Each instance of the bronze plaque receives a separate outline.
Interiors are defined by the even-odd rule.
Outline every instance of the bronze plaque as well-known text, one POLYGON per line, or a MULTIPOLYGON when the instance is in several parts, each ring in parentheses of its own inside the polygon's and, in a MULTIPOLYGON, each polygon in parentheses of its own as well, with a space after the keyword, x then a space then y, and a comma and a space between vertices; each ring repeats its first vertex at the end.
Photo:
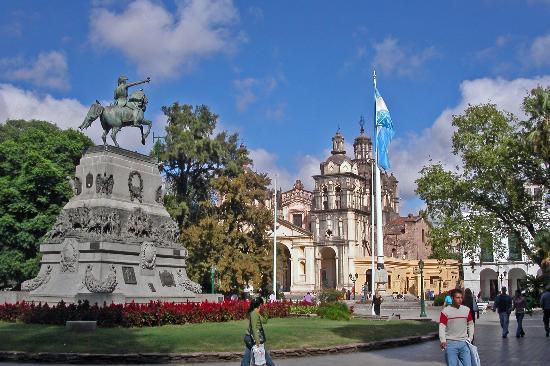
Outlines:
POLYGON ((88 188, 92 187, 93 183, 93 175, 90 173, 89 172, 86 176, 86 187, 88 188))
POLYGON ((176 286, 174 278, 174 275, 170 272, 166 270, 163 270, 161 273, 159 270, 159 276, 163 287, 174 287, 176 286))
POLYGON ((132 267, 122 266, 123 277, 124 279, 125 284, 137 284, 136 276, 135 275, 134 268, 132 267))

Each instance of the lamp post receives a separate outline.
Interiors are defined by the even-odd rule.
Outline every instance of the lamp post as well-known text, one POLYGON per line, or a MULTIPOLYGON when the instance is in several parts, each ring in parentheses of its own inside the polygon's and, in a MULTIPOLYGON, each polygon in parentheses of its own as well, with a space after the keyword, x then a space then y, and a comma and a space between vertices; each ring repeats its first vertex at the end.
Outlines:
POLYGON ((356 272, 355 275, 349 274, 349 279, 352 281, 353 285, 353 300, 355 300, 355 282, 356 282, 358 278, 358 274, 356 272))
POLYGON ((424 281, 423 274, 424 264, 423 260, 420 260, 418 264, 421 278, 421 310, 420 317, 427 317, 426 313, 425 304, 424 285, 424 281))
POLYGON ((215 266, 211 266, 210 270, 211 278, 211 293, 214 294, 215 292, 215 274, 216 268, 215 266))

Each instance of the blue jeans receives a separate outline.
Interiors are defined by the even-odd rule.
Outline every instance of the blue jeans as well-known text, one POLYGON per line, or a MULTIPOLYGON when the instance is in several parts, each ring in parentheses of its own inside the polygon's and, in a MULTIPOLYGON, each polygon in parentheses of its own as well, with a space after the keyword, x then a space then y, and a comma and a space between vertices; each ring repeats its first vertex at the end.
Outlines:
MULTIPOLYGON (((241 366, 250 366, 253 358, 251 349, 245 346, 245 350, 242 361, 241 362, 241 366)), ((267 350, 267 348, 265 352, 266 364, 269 366, 275 366, 267 350)), ((264 346, 265 348, 265 343, 264 346)))
POLYGON ((506 312, 500 312, 499 315, 500 323, 502 330, 502 335, 503 337, 508 335, 509 331, 508 332, 509 322, 509 316, 510 314, 506 312))
POLYGON ((523 313, 517 313, 516 311, 517 328, 516 333, 516 337, 520 337, 524 333, 522 325, 522 322, 525 314, 523 313))
POLYGON ((448 366, 471 366, 471 356, 469 347, 466 341, 459 341, 449 340, 447 343, 447 347, 445 353, 446 361, 448 366))

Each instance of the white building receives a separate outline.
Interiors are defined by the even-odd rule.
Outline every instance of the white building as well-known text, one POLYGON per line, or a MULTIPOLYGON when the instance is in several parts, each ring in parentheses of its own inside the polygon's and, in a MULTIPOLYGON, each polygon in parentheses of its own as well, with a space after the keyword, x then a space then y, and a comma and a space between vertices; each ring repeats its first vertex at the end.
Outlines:
POLYGON ((482 239, 481 248, 473 257, 464 256, 463 263, 464 287, 471 289, 475 296, 480 292, 482 299, 493 300, 499 292, 501 287, 506 286, 509 294, 513 295, 516 290, 521 288, 521 280, 528 275, 538 276, 542 274, 538 265, 533 263, 522 251, 515 236, 511 235, 502 241, 501 245, 494 245, 492 236, 482 239))

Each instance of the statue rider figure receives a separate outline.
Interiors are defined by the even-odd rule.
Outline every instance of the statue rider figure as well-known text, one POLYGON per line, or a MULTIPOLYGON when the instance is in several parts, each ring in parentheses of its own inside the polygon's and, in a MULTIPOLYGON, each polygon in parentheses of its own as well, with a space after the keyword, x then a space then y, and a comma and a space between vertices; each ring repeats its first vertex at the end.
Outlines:
MULTIPOLYGON (((118 79, 118 85, 114 92, 114 105, 121 107, 134 108, 130 105, 127 105, 128 97, 128 88, 141 84, 150 82, 150 77, 148 77, 144 80, 130 83, 127 83, 128 78, 122 74, 118 79)), ((139 122, 134 120, 134 126, 140 127, 139 122)))

